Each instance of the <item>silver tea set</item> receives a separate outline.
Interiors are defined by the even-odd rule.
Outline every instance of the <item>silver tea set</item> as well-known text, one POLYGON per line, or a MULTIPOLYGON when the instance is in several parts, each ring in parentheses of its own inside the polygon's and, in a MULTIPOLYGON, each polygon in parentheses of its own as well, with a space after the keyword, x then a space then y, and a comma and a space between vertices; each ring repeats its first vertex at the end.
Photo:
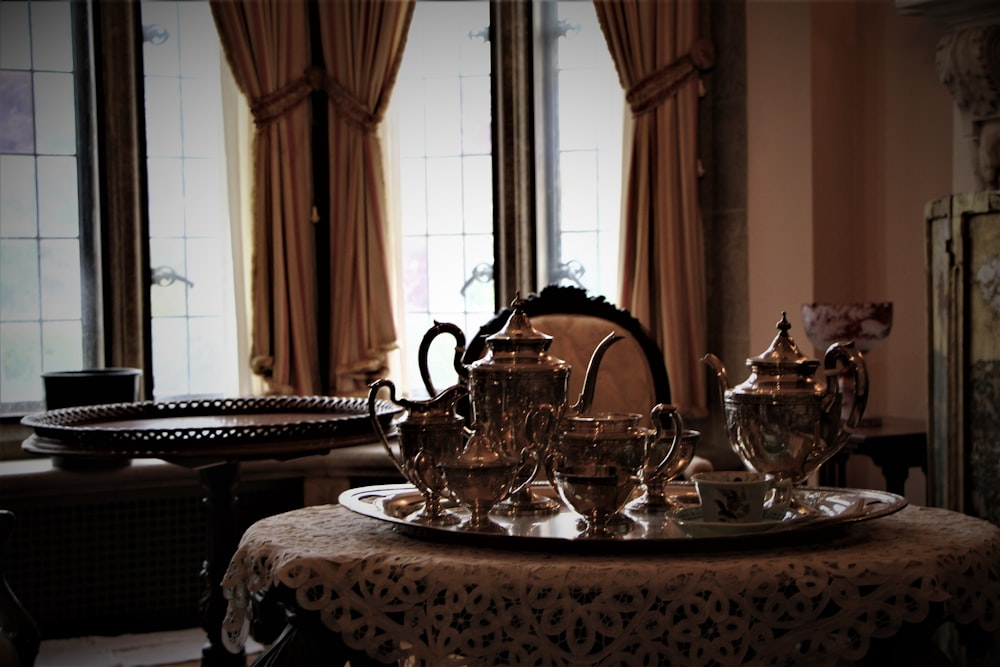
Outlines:
MULTIPOLYGON (((676 407, 660 403, 649 410, 651 428, 641 425, 643 413, 590 412, 601 361, 608 348, 622 338, 610 332, 593 351, 577 403, 569 405, 570 365, 548 353, 554 337, 534 329, 518 296, 504 328, 486 338, 487 354, 466 366, 461 361, 466 342, 461 329, 451 323, 436 323, 425 335, 419 350, 421 375, 432 397, 423 401, 396 397, 394 383, 384 378, 370 385, 369 410, 376 433, 397 469, 423 495, 424 505, 407 520, 429 526, 455 526, 457 530, 500 534, 506 529, 493 518, 547 515, 561 511, 562 504, 581 516, 580 537, 613 537, 629 530, 628 513, 666 513, 673 507, 663 488, 684 471, 694 455, 699 432, 686 429, 676 407), (426 356, 432 340, 444 332, 456 339, 454 364, 460 382, 436 394, 428 377, 426 356), (398 445, 394 448, 375 413, 379 393, 387 388, 390 400, 406 412, 397 421, 398 445), (459 404, 467 397, 469 418, 460 414, 459 404), (468 510, 463 516, 448 508, 457 504, 468 510), (538 493, 546 481, 556 493, 538 493)), ((752 375, 736 388, 728 388, 724 365, 711 353, 703 359, 718 374, 732 446, 749 470, 771 473, 794 484, 803 481, 847 441, 839 419, 841 403, 836 376, 822 387, 812 378, 819 363, 801 356, 789 335, 784 315, 774 342, 762 355, 747 360, 752 375)), ((856 378, 857 396, 848 426, 859 421, 867 396, 867 378, 861 356, 848 343, 832 345, 825 356, 829 379, 838 360, 849 365, 856 378)))

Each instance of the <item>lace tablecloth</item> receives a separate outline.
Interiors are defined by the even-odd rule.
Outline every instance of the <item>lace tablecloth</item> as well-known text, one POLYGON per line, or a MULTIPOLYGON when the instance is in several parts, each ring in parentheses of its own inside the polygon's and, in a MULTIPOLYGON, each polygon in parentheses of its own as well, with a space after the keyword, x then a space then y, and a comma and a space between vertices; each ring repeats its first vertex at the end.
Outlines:
POLYGON ((240 647, 248 636, 252 593, 281 585, 293 590, 298 607, 315 613, 350 646, 384 662, 410 657, 429 665, 471 664, 546 665, 650 665, 823 664, 864 657, 872 640, 894 636, 904 624, 925 621, 937 603, 948 620, 1000 633, 1000 529, 987 522, 944 510, 910 506, 893 515, 851 527, 849 533, 826 543, 771 551, 615 556, 510 552, 422 541, 396 532, 391 525, 336 506, 315 506, 268 518, 249 527, 222 583, 229 603, 223 634, 230 647, 240 647))

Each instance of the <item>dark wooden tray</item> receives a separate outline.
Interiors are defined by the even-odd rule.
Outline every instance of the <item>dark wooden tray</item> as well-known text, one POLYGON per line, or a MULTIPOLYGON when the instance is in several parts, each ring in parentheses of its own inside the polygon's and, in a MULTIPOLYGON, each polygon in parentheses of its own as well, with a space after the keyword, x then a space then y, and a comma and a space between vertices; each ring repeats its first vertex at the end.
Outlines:
MULTIPOLYGON (((302 451, 321 451, 337 447, 373 441, 377 438, 368 415, 368 398, 317 397, 292 397, 282 396, 193 400, 173 402, 137 402, 56 409, 23 417, 22 423, 34 430, 35 435, 24 443, 23 448, 36 454, 122 457, 127 456, 160 457, 240 454, 252 455, 256 449, 269 456, 284 453, 301 455, 302 451)), ((376 404, 376 413, 383 428, 390 432, 392 419, 401 409, 387 400, 376 404)))

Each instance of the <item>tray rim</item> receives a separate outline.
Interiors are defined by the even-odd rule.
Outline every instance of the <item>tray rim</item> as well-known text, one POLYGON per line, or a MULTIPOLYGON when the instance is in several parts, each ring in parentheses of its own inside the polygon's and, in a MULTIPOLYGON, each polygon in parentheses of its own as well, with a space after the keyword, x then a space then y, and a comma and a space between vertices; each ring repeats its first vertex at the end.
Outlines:
MULTIPOLYGON (((492 548, 581 554, 604 553, 676 554, 734 550, 753 550, 778 546, 793 546, 818 535, 839 535, 851 526, 892 515, 910 504, 902 496, 883 490, 828 487, 806 487, 801 491, 846 495, 881 502, 884 506, 859 515, 819 516, 790 522, 789 527, 760 532, 706 536, 658 536, 633 539, 574 539, 570 537, 515 535, 506 535, 457 531, 452 527, 427 526, 411 523, 402 518, 386 514, 379 509, 380 503, 363 500, 374 496, 381 500, 403 494, 420 494, 412 484, 402 483, 355 487, 340 494, 338 502, 350 511, 388 523, 406 534, 429 541, 492 548)), ((551 486, 543 482, 535 482, 536 492, 551 491, 553 497, 558 498, 551 486)), ((676 485, 693 488, 690 482, 672 482, 676 485)), ((670 520, 667 512, 656 514, 666 520, 670 520)), ((573 512, 563 507, 560 512, 573 512)))
MULTIPOLYGON (((95 454, 140 451, 167 453, 195 453, 209 444, 235 447, 261 442, 292 442, 328 440, 333 437, 337 442, 327 442, 327 448, 339 446, 341 440, 357 441, 366 437, 374 439, 378 437, 369 417, 367 398, 314 396, 267 396, 194 399, 174 401, 147 401, 62 408, 31 414, 22 418, 21 423, 34 429, 35 443, 26 442, 24 448, 37 453, 56 455, 80 453, 95 454), (288 414, 288 420, 279 423, 202 426, 167 428, 135 428, 101 425, 101 420, 143 420, 197 417, 220 417, 255 414, 288 414), (295 419, 296 414, 319 414, 330 413, 325 419, 295 419)), ((389 401, 377 400, 375 407, 376 415, 387 434, 392 430, 392 420, 402 409, 389 401)))

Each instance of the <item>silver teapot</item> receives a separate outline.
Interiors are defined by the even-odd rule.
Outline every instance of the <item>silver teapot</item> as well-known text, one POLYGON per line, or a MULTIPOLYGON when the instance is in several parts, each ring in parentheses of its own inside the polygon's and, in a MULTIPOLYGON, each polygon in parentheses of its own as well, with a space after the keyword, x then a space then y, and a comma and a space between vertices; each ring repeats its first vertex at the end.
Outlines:
MULTIPOLYGON (((545 449, 555 438, 560 424, 565 417, 586 412, 592 403, 600 361, 609 347, 622 338, 612 332, 599 343, 589 362, 580 396, 574 405, 568 406, 570 364, 547 353, 554 338, 535 329, 524 311, 524 301, 518 296, 511 304, 513 311, 502 329, 486 338, 488 354, 466 366, 460 361, 465 350, 465 338, 460 328, 454 324, 437 322, 424 336, 419 351, 419 364, 424 384, 433 396, 434 390, 427 369, 427 354, 432 340, 441 333, 448 333, 456 339, 454 366, 460 378, 469 384, 472 428, 477 430, 484 424, 502 424, 514 430, 514 438, 520 448, 530 450, 541 461, 545 449)), ((558 510, 558 503, 533 496, 529 486, 497 510, 509 514, 550 512, 558 510)))
POLYGON ((796 484, 804 481, 843 447, 850 435, 843 427, 855 428, 861 420, 868 398, 868 376, 862 355, 854 349, 853 341, 830 344, 824 358, 825 382, 818 382, 814 376, 820 363, 801 354, 788 332, 791 327, 784 312, 776 326, 779 332, 767 349, 758 356, 746 360, 751 375, 742 383, 731 389, 723 363, 713 354, 706 354, 702 360, 716 372, 722 397, 730 443, 747 468, 764 473, 773 473, 796 484), (855 396, 847 419, 842 422, 841 411, 842 397, 839 389, 837 366, 838 360, 845 365, 854 378, 855 396))

